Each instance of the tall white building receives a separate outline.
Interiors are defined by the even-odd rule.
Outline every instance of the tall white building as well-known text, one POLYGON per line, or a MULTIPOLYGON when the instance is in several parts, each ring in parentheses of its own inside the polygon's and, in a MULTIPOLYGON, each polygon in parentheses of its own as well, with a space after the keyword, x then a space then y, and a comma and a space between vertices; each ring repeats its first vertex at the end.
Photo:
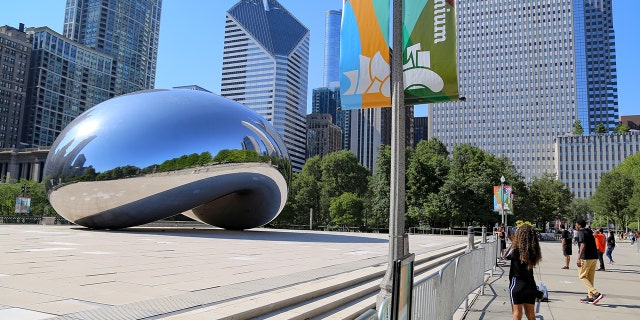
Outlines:
POLYGON ((294 171, 300 171, 305 162, 306 144, 306 113, 309 54, 309 30, 290 13, 276 0, 241 0, 227 11, 226 18, 221 87, 221 95, 245 105, 261 115, 274 126, 275 130, 281 135, 288 149, 294 171))
POLYGON ((456 6, 458 21, 458 61, 460 93, 467 101, 433 104, 429 106, 429 136, 442 140, 451 149, 458 144, 469 143, 495 155, 508 157, 528 180, 545 172, 556 172, 554 154, 554 138, 572 132, 574 120, 580 120, 586 134, 591 133, 600 122, 610 129, 614 127, 618 119, 615 50, 611 0, 562 0, 558 1, 540 0, 516 1, 490 0, 485 1, 458 0, 456 6))

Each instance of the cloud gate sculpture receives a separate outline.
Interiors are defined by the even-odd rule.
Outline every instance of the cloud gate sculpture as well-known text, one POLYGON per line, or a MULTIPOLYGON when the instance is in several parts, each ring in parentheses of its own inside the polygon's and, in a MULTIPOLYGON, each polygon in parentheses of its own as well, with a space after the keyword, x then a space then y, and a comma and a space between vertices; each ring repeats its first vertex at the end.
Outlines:
POLYGON ((45 185, 50 203, 61 216, 78 225, 98 229, 118 229, 136 226, 181 214, 211 225, 227 229, 247 229, 262 226, 275 218, 285 205, 291 174, 291 164, 285 145, 271 125, 255 112, 231 100, 206 92, 182 89, 142 91, 114 98, 97 105, 83 113, 66 127, 51 147, 44 169, 45 185))

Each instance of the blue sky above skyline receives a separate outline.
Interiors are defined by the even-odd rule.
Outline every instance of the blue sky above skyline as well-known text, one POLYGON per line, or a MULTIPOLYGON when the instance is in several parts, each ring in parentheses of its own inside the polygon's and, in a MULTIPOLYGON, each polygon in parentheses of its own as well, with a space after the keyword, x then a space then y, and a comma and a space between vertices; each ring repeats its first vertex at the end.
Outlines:
MULTIPOLYGON (((220 90, 225 14, 239 0, 163 0, 158 60, 155 86, 160 89, 195 84, 216 93, 220 90)), ((640 0, 613 0, 614 25, 616 41, 619 105, 620 115, 640 115, 640 91, 637 87, 640 83, 640 62, 635 61, 640 54, 640 46, 637 33, 640 29, 640 21, 635 16, 640 10, 640 0)), ((311 89, 322 86, 324 50, 325 16, 327 11, 341 9, 343 0, 302 1, 298 0, 279 0, 279 2, 310 30, 309 85, 308 102, 311 98, 311 89)), ((0 25, 7 25, 17 27, 19 23, 24 23, 26 27, 37 27, 46 26, 61 34, 64 18, 65 0, 21 0, 5 2, 1 5, 0 16, 0 25)), ((415 115, 426 116, 426 106, 417 106, 415 115)))

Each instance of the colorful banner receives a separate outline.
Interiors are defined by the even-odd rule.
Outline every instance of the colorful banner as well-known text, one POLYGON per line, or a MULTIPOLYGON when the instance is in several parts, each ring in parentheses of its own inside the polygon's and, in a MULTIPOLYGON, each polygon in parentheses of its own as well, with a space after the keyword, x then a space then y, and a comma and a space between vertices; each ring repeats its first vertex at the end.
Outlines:
POLYGON ((353 109, 377 107, 389 107, 391 103, 390 70, 389 28, 390 18, 390 0, 345 0, 343 5, 340 46, 340 86, 342 109, 353 109))
POLYGON ((455 0, 403 0, 403 43, 404 63, 403 70, 404 74, 405 104, 410 105, 457 100, 459 97, 457 71, 457 39, 455 5, 455 0))
POLYGON ((31 198, 25 197, 16 197, 15 206, 15 213, 30 213, 30 204, 31 198))
POLYGON ((494 211, 498 212, 502 214, 504 208, 507 214, 513 214, 513 200, 514 196, 512 192, 512 186, 493 186, 494 202, 494 211))
MULTIPOLYGON (((455 0, 403 0, 403 64, 405 95, 405 104, 410 105, 455 100, 459 99, 457 73, 457 62, 455 0)), ((381 107, 391 107, 390 60, 390 0, 345 0, 343 6, 340 48, 340 80, 342 109, 350 109, 381 107)))

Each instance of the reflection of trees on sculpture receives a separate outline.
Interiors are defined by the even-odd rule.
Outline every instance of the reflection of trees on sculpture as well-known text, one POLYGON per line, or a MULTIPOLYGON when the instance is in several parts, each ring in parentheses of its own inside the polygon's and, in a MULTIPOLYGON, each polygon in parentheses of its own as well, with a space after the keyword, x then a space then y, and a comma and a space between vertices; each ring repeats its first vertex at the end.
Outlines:
POLYGON ((222 163, 233 163, 256 162, 260 162, 260 155, 254 150, 232 150, 226 149, 221 151, 213 158, 213 162, 222 163))
POLYGON ((276 156, 262 156, 253 150, 235 150, 223 149, 214 158, 210 152, 195 153, 167 160, 159 164, 155 164, 142 168, 130 165, 118 167, 102 172, 98 172, 91 166, 83 168, 77 168, 71 172, 80 173, 81 171, 82 175, 72 176, 47 177, 44 181, 51 181, 52 178, 57 179, 62 177, 64 183, 83 181, 99 181, 114 180, 135 177, 148 174, 173 171, 224 163, 246 163, 257 162, 268 163, 277 168, 284 174, 288 182, 290 182, 290 175, 291 165, 289 160, 280 158, 276 156))
POLYGON ((212 154, 208 152, 204 152, 200 154, 195 153, 188 155, 184 155, 178 158, 175 158, 165 161, 159 165, 148 166, 144 172, 145 173, 153 173, 153 167, 157 170, 154 172, 163 172, 179 170, 194 167, 200 166, 204 166, 212 162, 212 154))

